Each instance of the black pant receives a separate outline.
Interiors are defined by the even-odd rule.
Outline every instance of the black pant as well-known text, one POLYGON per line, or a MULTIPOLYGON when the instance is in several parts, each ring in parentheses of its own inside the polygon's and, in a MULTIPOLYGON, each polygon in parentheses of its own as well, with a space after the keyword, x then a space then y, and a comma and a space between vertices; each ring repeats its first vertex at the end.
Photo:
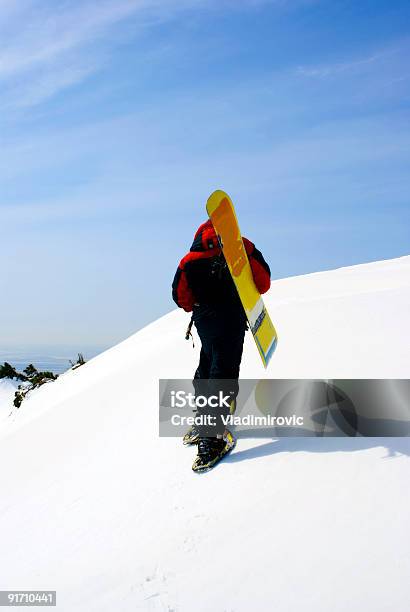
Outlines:
MULTIPOLYGON (((230 395, 230 401, 234 401, 239 391, 238 379, 242 355, 245 330, 245 323, 243 317, 236 319, 231 319, 215 316, 210 316, 194 321, 201 341, 200 361, 193 380, 196 396, 201 395, 205 397, 218 396, 221 392, 224 397, 230 395)), ((219 407, 212 407, 206 406, 197 408, 197 416, 208 415, 214 419, 214 425, 204 424, 198 425, 199 435, 209 437, 222 435, 225 429, 221 416, 228 416, 230 407, 223 405, 219 407)))

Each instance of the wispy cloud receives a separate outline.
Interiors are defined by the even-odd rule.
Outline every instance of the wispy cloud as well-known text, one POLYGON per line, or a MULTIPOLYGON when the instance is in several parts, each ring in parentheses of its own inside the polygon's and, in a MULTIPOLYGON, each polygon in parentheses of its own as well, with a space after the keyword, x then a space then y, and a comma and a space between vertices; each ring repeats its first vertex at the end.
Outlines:
POLYGON ((406 55, 409 50, 409 41, 405 40, 400 42, 393 47, 382 49, 368 55, 351 59, 346 61, 327 63, 313 66, 305 65, 298 66, 296 72, 303 77, 324 78, 350 76, 358 75, 386 67, 386 64, 391 64, 396 66, 400 60, 400 56, 406 55))
POLYGON ((379 60, 383 55, 372 55, 372 56, 350 62, 327 64, 312 67, 304 66, 299 66, 296 71, 303 76, 312 77, 324 78, 345 73, 349 73, 351 74, 360 71, 379 60))
POLYGON ((42 74, 38 74, 37 78, 25 83, 20 84, 9 89, 8 96, 0 105, 1 110, 13 108, 16 109, 34 106, 51 97, 63 89, 80 83, 91 74, 95 72, 96 68, 95 63, 88 62, 89 64, 66 66, 60 69, 48 70, 42 74))
POLYGON ((112 2, 62 4, 57 2, 47 5, 40 3, 32 3, 27 6, 24 13, 18 15, 18 22, 10 25, 18 29, 18 37, 9 24, 3 24, 8 26, 9 37, 6 30, 2 32, 2 42, 0 50, 0 77, 5 78, 16 74, 36 65, 51 63, 59 57, 81 47, 91 43, 100 36, 110 27, 130 15, 138 9, 144 8, 144 3, 133 0, 120 0, 112 2))
MULTIPOLYGON (((1 42, 0 49, 0 78, 4 79, 24 71, 31 67, 52 63, 56 60, 72 52, 88 46, 97 40, 118 23, 132 16, 137 17, 141 26, 152 25, 153 21, 159 21, 172 18, 177 12, 213 4, 213 0, 108 0, 76 2, 56 2, 50 3, 28 0, 18 9, 16 3, 4 0, 0 8, 7 12, 0 23, 1 42)), ((249 4, 252 0, 248 0, 243 4, 249 4)))
POLYGON ((160 17, 162 8, 165 11, 178 3, 169 1, 125 0, 90 2, 59 2, 47 3, 27 0, 17 9, 16 3, 4 2, 2 8, 6 11, 0 22, 0 80, 3 91, 3 100, 9 108, 16 102, 17 107, 34 105, 68 86, 80 82, 101 66, 104 59, 95 48, 95 44, 118 24, 131 16, 140 18, 141 23, 150 15, 160 17))
POLYGON ((171 20, 185 11, 197 9, 238 10, 272 4, 282 7, 296 6, 314 0, 99 0, 69 1, 55 0, 51 3, 40 0, 0 0, 0 81, 3 93, 3 107, 11 108, 16 101, 16 107, 35 105, 62 90, 85 79, 103 66, 111 42, 109 36, 120 23, 132 19, 135 25, 142 30, 157 23, 171 20), (98 44, 104 38, 105 53, 101 54, 98 44))

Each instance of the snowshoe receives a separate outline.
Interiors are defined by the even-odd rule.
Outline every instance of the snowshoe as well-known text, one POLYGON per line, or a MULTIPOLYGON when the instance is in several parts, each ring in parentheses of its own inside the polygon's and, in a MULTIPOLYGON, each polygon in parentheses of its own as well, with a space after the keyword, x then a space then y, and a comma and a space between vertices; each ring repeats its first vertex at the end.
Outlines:
MULTIPOLYGON (((194 425, 192 425, 183 437, 183 442, 184 446, 189 446, 197 444, 200 436, 197 427, 194 425)), ((231 416, 235 413, 237 404, 235 399, 233 399, 230 404, 229 412, 231 416)))
POLYGON ((183 438, 183 444, 186 446, 197 444, 199 439, 199 433, 195 425, 192 425, 186 433, 183 438))
POLYGON ((202 473, 210 470, 226 455, 234 448, 236 441, 232 433, 227 430, 226 431, 223 438, 199 438, 198 443, 198 453, 192 466, 193 472, 202 473))

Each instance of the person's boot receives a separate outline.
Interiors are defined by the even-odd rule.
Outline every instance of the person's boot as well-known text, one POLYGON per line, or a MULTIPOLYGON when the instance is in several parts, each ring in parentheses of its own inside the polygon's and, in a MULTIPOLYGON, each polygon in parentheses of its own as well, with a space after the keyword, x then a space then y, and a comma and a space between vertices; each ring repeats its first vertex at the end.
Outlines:
POLYGON ((235 439, 229 430, 226 430, 223 438, 210 438, 200 437, 198 441, 198 453, 192 466, 193 472, 204 472, 211 469, 227 454, 233 449, 236 443, 235 439))
POLYGON ((185 446, 194 445, 198 443, 199 437, 199 433, 197 427, 193 424, 188 430, 184 436, 183 439, 183 443, 185 446))

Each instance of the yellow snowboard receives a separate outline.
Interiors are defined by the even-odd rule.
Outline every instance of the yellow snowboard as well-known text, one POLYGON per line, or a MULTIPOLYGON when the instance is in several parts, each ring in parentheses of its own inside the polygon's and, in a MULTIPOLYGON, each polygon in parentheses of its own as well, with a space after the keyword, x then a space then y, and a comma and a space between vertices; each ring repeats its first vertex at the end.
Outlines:
POLYGON ((263 363, 266 368, 277 344, 277 334, 261 296, 255 285, 248 257, 243 243, 239 226, 232 201, 224 191, 216 190, 208 199, 206 209, 220 241, 226 261, 246 314, 252 333, 263 363))

